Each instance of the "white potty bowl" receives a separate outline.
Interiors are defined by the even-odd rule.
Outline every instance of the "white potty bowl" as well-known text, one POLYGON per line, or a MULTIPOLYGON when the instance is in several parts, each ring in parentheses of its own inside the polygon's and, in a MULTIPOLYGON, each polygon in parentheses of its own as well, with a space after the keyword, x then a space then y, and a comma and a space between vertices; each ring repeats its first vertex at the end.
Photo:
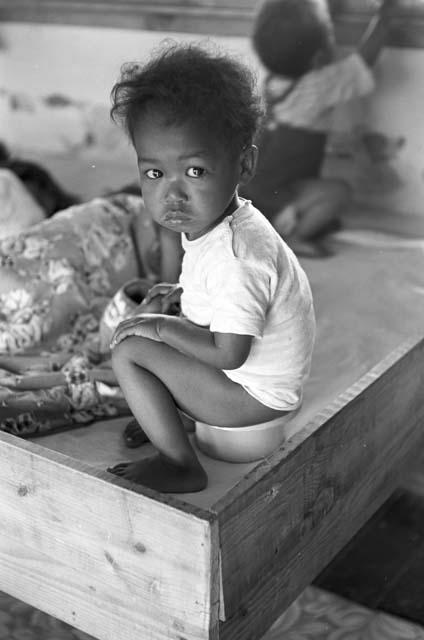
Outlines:
POLYGON ((245 427, 219 427, 196 421, 195 439, 197 445, 202 452, 210 457, 229 462, 246 463, 256 461, 267 456, 278 448, 285 439, 285 426, 288 421, 285 415, 274 420, 245 427))

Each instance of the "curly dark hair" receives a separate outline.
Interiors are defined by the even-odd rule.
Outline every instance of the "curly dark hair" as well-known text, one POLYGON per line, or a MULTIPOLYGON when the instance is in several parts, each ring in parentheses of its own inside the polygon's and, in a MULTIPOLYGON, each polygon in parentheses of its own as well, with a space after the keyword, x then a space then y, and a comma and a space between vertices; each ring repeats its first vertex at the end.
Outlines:
POLYGON ((333 40, 333 27, 326 0, 265 0, 257 13, 253 29, 252 40, 254 48, 259 58, 268 71, 294 79, 298 79, 307 72, 311 70, 314 56, 319 51, 328 48, 333 40))
POLYGON ((255 77, 245 65, 219 51, 214 51, 193 43, 180 44, 167 42, 145 65, 130 63, 122 66, 120 79, 114 86, 111 93, 112 103, 111 118, 122 125, 131 139, 135 125, 140 118, 153 110, 164 116, 169 124, 182 124, 189 121, 205 126, 234 151, 239 151, 253 141, 260 125, 263 113, 261 97, 257 91, 255 77))

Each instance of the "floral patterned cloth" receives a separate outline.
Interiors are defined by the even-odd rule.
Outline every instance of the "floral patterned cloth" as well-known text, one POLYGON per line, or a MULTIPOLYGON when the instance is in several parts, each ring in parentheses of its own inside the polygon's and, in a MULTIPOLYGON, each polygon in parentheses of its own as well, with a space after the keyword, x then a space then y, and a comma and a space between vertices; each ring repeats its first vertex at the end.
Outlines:
POLYGON ((72 207, 32 227, 23 233, 0 240, 0 353, 16 353, 25 351, 54 336, 63 336, 60 346, 68 347, 70 341, 80 341, 82 333, 86 334, 96 329, 100 312, 114 292, 127 280, 138 275, 137 259, 131 234, 131 225, 140 207, 141 199, 127 196, 119 200, 97 199, 85 204, 72 207))
POLYGON ((12 362, 12 368, 19 365, 20 356, 15 356, 10 363, 0 362, 4 368, 0 373, 0 430, 22 437, 32 437, 63 429, 90 424, 99 419, 105 419, 122 415, 131 415, 121 391, 114 381, 109 385, 96 378, 100 372, 93 368, 93 362, 86 356, 81 353, 72 355, 61 353, 65 364, 55 372, 52 366, 52 354, 32 358, 38 364, 35 371, 34 363, 15 376, 6 369, 12 362))
POLYGON ((72 207, 32 227, 22 234, 0 240, 0 429, 21 436, 31 436, 63 428, 88 424, 97 419, 130 413, 108 363, 98 350, 100 318, 109 301, 124 283, 140 275, 139 261, 133 240, 134 221, 137 217, 146 215, 141 198, 130 196, 119 196, 112 198, 99 198, 84 204, 72 207))

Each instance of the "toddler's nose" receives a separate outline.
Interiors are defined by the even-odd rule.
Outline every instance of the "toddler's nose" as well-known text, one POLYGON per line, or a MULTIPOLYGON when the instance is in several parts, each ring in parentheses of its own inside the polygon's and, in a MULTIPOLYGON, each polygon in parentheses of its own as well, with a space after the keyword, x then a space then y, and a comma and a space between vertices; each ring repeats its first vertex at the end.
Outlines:
POLYGON ((167 203, 176 203, 183 202, 187 200, 187 194, 181 181, 176 180, 169 182, 166 194, 166 199, 167 203))

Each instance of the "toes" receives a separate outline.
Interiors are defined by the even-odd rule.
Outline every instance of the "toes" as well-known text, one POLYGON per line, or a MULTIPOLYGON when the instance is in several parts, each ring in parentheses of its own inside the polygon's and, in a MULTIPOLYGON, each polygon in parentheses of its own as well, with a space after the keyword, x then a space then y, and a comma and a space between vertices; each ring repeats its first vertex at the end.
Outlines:
POLYGON ((129 464, 125 463, 121 463, 111 467, 107 468, 107 471, 116 475, 123 475, 129 464))

